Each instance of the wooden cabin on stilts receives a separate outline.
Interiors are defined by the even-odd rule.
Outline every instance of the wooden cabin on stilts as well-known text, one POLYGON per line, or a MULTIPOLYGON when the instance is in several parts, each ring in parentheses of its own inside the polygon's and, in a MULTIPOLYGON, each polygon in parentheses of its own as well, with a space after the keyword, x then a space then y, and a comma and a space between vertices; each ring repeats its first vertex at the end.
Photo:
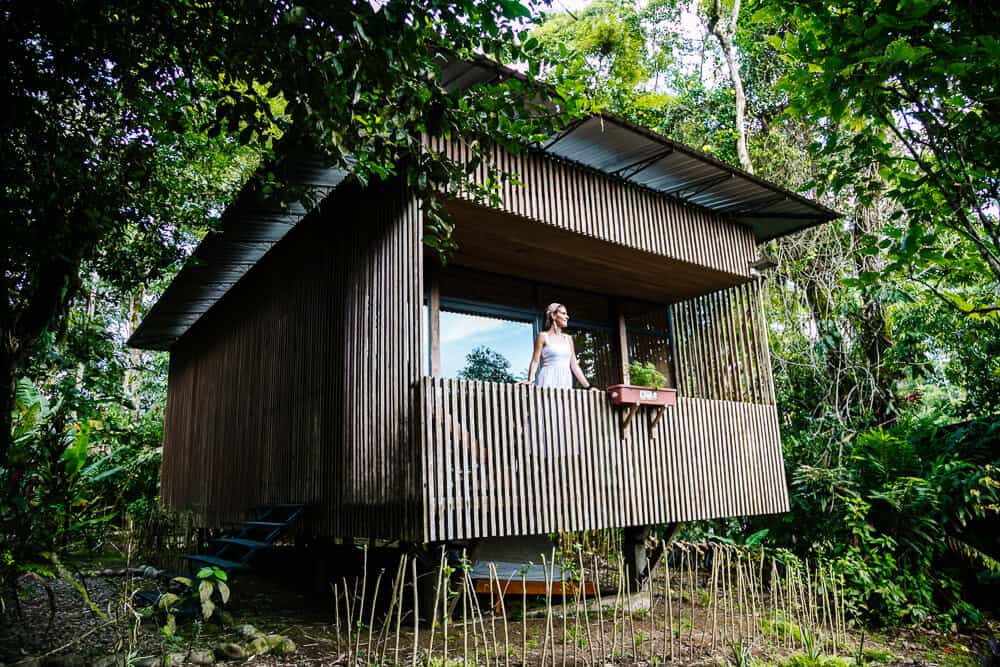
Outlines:
MULTIPOLYGON (((282 208, 248 191, 224 213, 221 231, 208 235, 130 340, 131 346, 171 351, 162 472, 162 500, 166 507, 191 511, 208 527, 243 518, 250 507, 287 503, 309 503, 304 529, 314 537, 391 540, 423 545, 474 545, 483 540, 624 527, 635 544, 649 525, 787 511, 788 499, 759 278, 754 268, 760 243, 835 219, 836 212, 654 133, 607 114, 585 118, 545 143, 515 155, 496 147, 493 162, 522 182, 503 185, 498 205, 486 206, 457 193, 447 200, 459 249, 445 266, 422 242, 424 219, 416 197, 397 181, 363 187, 344 181, 346 174, 305 159, 288 161, 287 178, 321 192, 318 206, 282 208), (601 388, 629 382, 629 361, 650 362, 665 375, 677 401, 666 410, 622 408, 603 392, 542 388, 505 380, 522 379, 546 303, 566 303, 578 358, 591 383, 601 388), (502 375, 486 380, 469 358, 502 375)), ((483 80, 497 72, 481 63, 458 63, 449 76, 483 80)), ((462 141, 430 138, 432 148, 462 160, 466 150, 462 141)))

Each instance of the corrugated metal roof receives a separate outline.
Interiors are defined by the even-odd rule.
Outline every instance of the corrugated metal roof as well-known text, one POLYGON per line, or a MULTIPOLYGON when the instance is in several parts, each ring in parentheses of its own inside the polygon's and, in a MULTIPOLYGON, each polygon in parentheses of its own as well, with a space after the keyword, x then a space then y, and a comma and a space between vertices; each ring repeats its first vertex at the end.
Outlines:
MULTIPOLYGON (((758 243, 773 239, 840 217, 838 213, 806 198, 613 115, 604 113, 577 122, 536 149, 559 159, 618 178, 669 197, 725 215, 752 228, 758 243)), ((168 349, 295 225, 306 215, 306 209, 298 203, 284 210, 260 197, 253 188, 247 188, 224 214, 219 231, 207 235, 132 336, 128 345, 146 349, 168 349)), ((471 62, 451 61, 442 67, 442 84, 449 89, 462 89, 480 83, 524 75, 481 57, 471 62)), ((346 171, 327 168, 314 159, 288 160, 288 183, 317 187, 320 200, 331 192, 349 175, 346 171)))
POLYGON ((543 146, 542 150, 561 159, 613 176, 680 201, 731 217, 736 222, 749 226, 760 243, 835 219, 841 214, 824 206, 679 143, 609 114, 599 114, 578 122, 543 146))

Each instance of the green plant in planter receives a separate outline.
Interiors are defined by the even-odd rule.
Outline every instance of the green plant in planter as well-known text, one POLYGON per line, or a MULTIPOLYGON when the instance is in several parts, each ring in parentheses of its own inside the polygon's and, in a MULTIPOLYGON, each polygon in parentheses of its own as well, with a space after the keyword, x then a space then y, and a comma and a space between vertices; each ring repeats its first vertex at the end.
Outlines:
POLYGON ((642 362, 634 361, 629 364, 629 369, 630 383, 637 386, 649 387, 656 389, 662 389, 667 387, 667 378, 650 362, 642 362))

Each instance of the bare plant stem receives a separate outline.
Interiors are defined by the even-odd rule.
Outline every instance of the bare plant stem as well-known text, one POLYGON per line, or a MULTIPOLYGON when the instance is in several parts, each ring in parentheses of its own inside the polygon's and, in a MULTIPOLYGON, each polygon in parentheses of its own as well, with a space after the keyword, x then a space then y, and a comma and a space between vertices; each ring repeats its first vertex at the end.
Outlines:
POLYGON ((373 639, 374 618, 380 584, 385 570, 382 568, 377 576, 376 583, 371 602, 370 608, 368 632, 366 651, 366 661, 371 662, 373 639))
POLYGON ((604 610, 603 599, 600 582, 600 573, 597 561, 596 554, 592 559, 594 570, 594 578, 598 604, 597 603, 598 615, 598 625, 600 641, 600 651, 602 659, 606 656, 606 646, 604 626, 604 610))
POLYGON ((664 556, 665 564, 665 581, 664 585, 665 595, 665 614, 666 618, 665 627, 666 632, 669 636, 669 655, 672 662, 675 658, 675 648, 673 624, 674 619, 673 608, 669 559, 670 554, 666 552, 664 556))
MULTIPOLYGON (((632 649, 633 659, 639 661, 639 649, 635 633, 632 595, 631 584, 631 576, 625 576, 624 562, 622 562, 622 569, 621 573, 625 583, 625 603, 623 606, 623 622, 627 614, 627 626, 632 649)), ((624 634, 625 628, 623 628, 623 644, 624 642, 624 634)))
MULTIPOLYGON (((419 621, 420 617, 419 604, 419 586, 418 581, 417 558, 413 558, 411 562, 412 574, 413 598, 413 643, 411 655, 411 667, 416 667, 418 659, 419 647, 419 621)), ((397 648, 398 646, 398 633, 397 635, 397 648)))
POLYGON ((654 639, 655 627, 654 623, 655 617, 655 601, 654 594, 655 590, 654 577, 654 573, 651 568, 648 576, 649 612, 649 628, 650 656, 651 660, 655 652, 655 643, 654 639))
MULTIPOLYGON (((466 583, 466 578, 463 576, 462 585, 461 601, 462 615, 463 649, 462 657, 463 665, 469 664, 468 641, 468 618, 467 614, 468 610, 467 602, 468 594, 468 587, 466 583)), ((463 549, 463 565, 465 561, 465 553, 463 549)), ((463 575, 465 573, 463 568, 463 575)))
POLYGON ((490 608, 492 648, 493 653, 497 658, 497 663, 499 666, 499 658, 500 654, 497 637, 496 624, 497 595, 499 594, 502 601, 502 594, 500 594, 499 581, 496 575, 495 563, 491 562, 488 565, 488 571, 490 594, 490 608))
POLYGON ((687 559, 687 567, 690 617, 690 621, 688 631, 688 651, 689 657, 693 658, 694 652, 694 646, 693 635, 694 631, 695 597, 694 583, 695 581, 693 574, 694 568, 693 559, 690 552, 693 550, 693 545, 688 545, 686 553, 687 559))
POLYGON ((586 575, 582 551, 582 547, 578 547, 577 550, 581 579, 580 583, 581 595, 583 602, 584 624, 586 629, 590 659, 590 665, 596 665, 594 644, 589 617, 589 608, 586 602, 586 575))
MULTIPOLYGON (((354 643, 352 638, 353 634, 353 607, 352 598, 348 593, 348 588, 345 576, 343 580, 345 595, 345 608, 347 615, 347 636, 348 656, 350 660, 354 660, 354 643)), ((355 579, 355 597, 356 593, 357 579, 355 579)))
POLYGON ((361 586, 361 595, 360 602, 355 601, 355 606, 357 613, 356 619, 352 622, 355 624, 355 644, 354 655, 360 657, 360 645, 364 615, 364 610, 366 597, 367 575, 367 557, 368 553, 367 549, 367 545, 363 545, 363 568, 361 586))
MULTIPOLYGON (((619 629, 618 615, 622 592, 622 579, 620 575, 620 567, 618 571, 617 583, 613 607, 612 622, 612 635, 611 658, 615 658, 618 639, 618 627, 619 629)), ((616 567, 619 565, 616 561, 616 567)))
POLYGON ((694 635, 696 604, 697 606, 696 587, 698 579, 698 567, 699 551, 697 545, 691 544, 692 555, 689 559, 688 573, 690 582, 689 588, 690 596, 691 622, 689 630, 689 646, 690 654, 693 658, 695 647, 694 635))
POLYGON ((567 603, 565 570, 561 567, 560 578, 562 617, 562 667, 566 667, 567 659, 568 625, 568 614, 567 603))
POLYGON ((429 664, 432 660, 434 645, 435 634, 437 623, 437 610, 441 594, 441 585, 444 569, 444 547, 442 547, 441 554, 434 591, 434 600, 432 612, 430 617, 431 621, 431 628, 427 659, 429 664))
POLYGON ((333 590, 334 602, 334 610, 336 634, 336 644, 338 657, 342 650, 341 643, 341 628, 339 608, 340 604, 340 598, 337 584, 334 581, 331 585, 333 590))
MULTIPOLYGON (((505 667, 510 667, 510 650, 508 622, 505 605, 505 596, 509 587, 510 578, 504 588, 500 590, 498 574, 494 563, 490 563, 491 572, 497 583, 498 599, 503 626, 504 647, 503 651, 505 667)), ((494 606, 494 613, 496 608, 494 606)))
POLYGON ((712 601, 712 634, 710 650, 713 654, 717 647, 718 631, 718 600, 720 593, 718 585, 718 576, 719 572, 718 557, 718 551, 714 543, 711 547, 712 569, 710 590, 712 601))
MULTIPOLYGON (((403 598, 405 590, 406 565, 408 556, 404 554, 401 560, 401 564, 399 574, 400 582, 398 594, 399 598, 396 607, 396 624, 394 654, 394 660, 393 664, 401 664, 400 655, 400 643, 402 616, 403 598)), ((416 608, 414 608, 414 613, 416 616, 416 608)))
POLYGON ((526 572, 522 570, 522 664, 527 664, 527 599, 526 572))

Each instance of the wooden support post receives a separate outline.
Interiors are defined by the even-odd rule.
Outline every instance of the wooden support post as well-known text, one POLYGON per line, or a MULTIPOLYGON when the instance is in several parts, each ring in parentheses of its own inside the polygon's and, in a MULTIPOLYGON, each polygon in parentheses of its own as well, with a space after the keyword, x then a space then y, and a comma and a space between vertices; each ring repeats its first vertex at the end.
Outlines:
POLYGON ((440 377, 441 371, 440 340, 440 303, 441 299, 439 273, 432 260, 429 264, 429 296, 428 300, 429 314, 429 342, 431 350, 431 366, 430 373, 432 377, 440 377))
POLYGON ((623 304, 619 301, 617 305, 618 334, 622 375, 622 380, 623 384, 630 384, 628 344, 625 319, 623 304))

